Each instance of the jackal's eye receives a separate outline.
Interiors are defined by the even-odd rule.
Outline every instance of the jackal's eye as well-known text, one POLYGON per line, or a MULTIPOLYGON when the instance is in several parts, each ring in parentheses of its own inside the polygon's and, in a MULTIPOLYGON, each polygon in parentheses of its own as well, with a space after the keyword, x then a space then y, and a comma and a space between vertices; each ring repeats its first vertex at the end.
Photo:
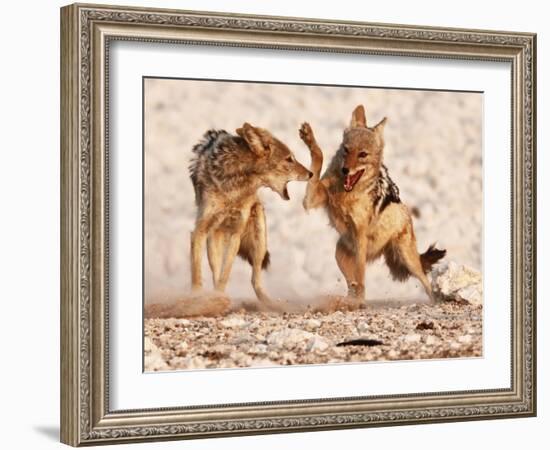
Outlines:
POLYGON ((358 156, 360 157, 358 158, 363 158, 367 157, 367 152, 363 152, 365 151, 361 152, 360 152, 358 156))
POLYGON ((294 162, 293 161, 293 158, 290 156, 286 158, 286 161, 290 163, 294 162))

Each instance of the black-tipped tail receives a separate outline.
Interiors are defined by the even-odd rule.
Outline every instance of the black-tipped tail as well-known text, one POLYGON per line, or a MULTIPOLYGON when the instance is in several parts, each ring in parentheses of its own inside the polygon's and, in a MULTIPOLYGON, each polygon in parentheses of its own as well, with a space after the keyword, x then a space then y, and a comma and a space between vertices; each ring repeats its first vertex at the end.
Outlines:
MULTIPOLYGON (((252 256, 248 251, 249 250, 245 247, 240 247, 238 255, 245 260, 252 266, 253 265, 253 261, 252 256)), ((262 261, 262 265, 261 266, 263 270, 267 270, 270 264, 270 254, 267 250, 262 261)))
POLYGON ((446 255, 446 250, 441 250, 436 248, 435 244, 431 244, 425 253, 420 255, 421 262, 423 271, 426 273, 430 272, 433 266, 446 255))

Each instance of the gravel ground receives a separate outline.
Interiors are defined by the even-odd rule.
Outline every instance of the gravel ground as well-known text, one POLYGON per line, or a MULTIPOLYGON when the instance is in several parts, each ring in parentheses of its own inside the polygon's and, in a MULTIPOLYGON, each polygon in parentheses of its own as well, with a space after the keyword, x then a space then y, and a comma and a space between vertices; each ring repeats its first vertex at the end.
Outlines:
POLYGON ((373 304, 351 311, 279 313, 255 311, 243 307, 222 317, 170 318, 150 318, 145 320, 145 371, 184 369, 225 368, 396 360, 400 360, 482 356, 482 306, 462 302, 448 301, 435 303, 373 304))

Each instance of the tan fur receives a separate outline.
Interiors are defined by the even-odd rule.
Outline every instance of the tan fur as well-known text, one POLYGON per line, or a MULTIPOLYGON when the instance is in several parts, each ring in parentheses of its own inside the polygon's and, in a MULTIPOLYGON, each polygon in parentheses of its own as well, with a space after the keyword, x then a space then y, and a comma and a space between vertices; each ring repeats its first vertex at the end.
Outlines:
POLYGON ((308 183, 303 204, 306 209, 324 207, 327 211, 331 224, 341 235, 336 247, 336 261, 347 282, 349 296, 363 298, 365 294, 364 280, 366 264, 383 255, 390 270, 395 279, 403 280, 412 275, 419 279, 429 297, 434 298, 425 271, 446 253, 430 247, 430 253, 423 263, 417 250, 411 215, 408 208, 400 201, 392 202, 380 207, 380 198, 376 198, 375 186, 380 176, 382 167, 384 142, 383 130, 386 123, 386 118, 371 128, 367 127, 364 107, 360 104, 353 112, 349 127, 344 132, 342 144, 323 176, 320 176, 323 160, 323 154, 308 123, 304 123, 300 130, 300 137, 309 148, 312 160, 311 169, 313 175, 308 183), (358 176, 358 182, 353 180, 358 176))
POLYGON ((288 201, 287 183, 294 180, 307 181, 312 174, 295 159, 288 147, 265 130, 245 123, 235 137, 224 132, 214 132, 214 136, 223 136, 210 139, 211 146, 203 145, 208 150, 196 150, 197 156, 191 167, 191 176, 195 190, 198 209, 195 228, 191 235, 191 277, 193 292, 202 289, 201 259, 205 243, 214 286, 217 291, 223 292, 228 282, 235 257, 239 254, 252 265, 252 284, 258 298, 263 302, 271 302, 263 289, 261 279, 262 268, 266 267, 269 260, 267 249, 267 229, 264 209, 257 195, 259 187, 269 187, 288 201))

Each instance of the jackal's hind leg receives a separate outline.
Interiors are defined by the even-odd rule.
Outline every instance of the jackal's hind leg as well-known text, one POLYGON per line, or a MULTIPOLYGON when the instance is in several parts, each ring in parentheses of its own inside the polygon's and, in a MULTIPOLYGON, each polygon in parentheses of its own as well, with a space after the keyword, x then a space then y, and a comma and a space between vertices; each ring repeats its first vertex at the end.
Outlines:
POLYGON ((432 302, 434 299, 430 283, 422 267, 420 256, 417 249, 416 240, 412 231, 412 226, 411 229, 394 242, 392 244, 396 246, 399 258, 408 271, 422 283, 426 293, 432 302))
POLYGON ((213 286, 216 286, 218 284, 221 274, 221 269, 223 261, 225 240, 225 234, 221 231, 215 230, 208 235, 207 244, 207 251, 208 259, 210 267, 212 274, 213 286))
POLYGON ((336 258, 337 264, 345 278, 347 284, 349 297, 357 297, 357 292, 358 284, 356 280, 356 257, 343 238, 341 237, 337 243, 335 256, 336 258))
POLYGON ((209 229, 214 225, 215 219, 213 216, 203 214, 203 215, 197 218, 195 228, 191 234, 190 244, 191 250, 191 282, 193 291, 199 291, 202 287, 202 270, 201 266, 202 256, 202 252, 207 239, 209 229))

